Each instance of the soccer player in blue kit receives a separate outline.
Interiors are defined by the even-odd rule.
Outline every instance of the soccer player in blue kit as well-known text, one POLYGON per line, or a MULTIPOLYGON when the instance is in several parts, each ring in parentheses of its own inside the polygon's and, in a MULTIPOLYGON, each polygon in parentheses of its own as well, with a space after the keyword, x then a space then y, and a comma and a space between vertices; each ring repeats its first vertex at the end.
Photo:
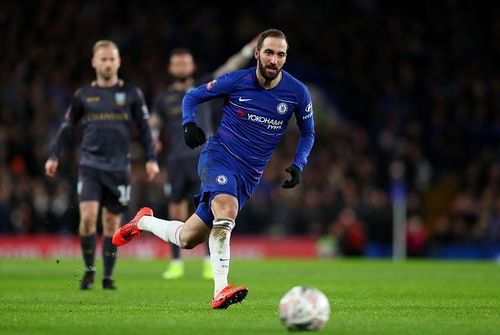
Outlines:
POLYGON ((205 133, 196 125, 195 112, 199 104, 217 97, 224 97, 223 116, 217 132, 208 141, 200 155, 198 167, 201 183, 201 192, 197 197, 198 205, 196 211, 186 222, 162 220, 154 217, 152 210, 146 207, 141 209, 132 220, 113 235, 113 245, 120 246, 139 236, 143 230, 151 232, 163 240, 189 250, 208 239, 214 276, 214 297, 211 304, 212 309, 224 309, 246 298, 248 290, 245 286, 235 287, 228 282, 230 255, 230 238, 238 213, 253 193, 274 150, 281 140, 291 117, 295 115, 300 134, 293 163, 286 170, 292 178, 284 181, 282 188, 293 188, 298 184, 314 142, 314 126, 312 102, 306 86, 282 69, 287 57, 288 44, 285 36, 280 30, 270 29, 261 33, 254 54, 257 61, 257 66, 224 75, 187 93, 183 101, 183 123, 185 142, 189 147, 194 148, 205 143, 205 133))
MULTIPOLYGON (((250 60, 257 43, 257 36, 248 43, 237 53, 228 58, 226 62, 213 72, 205 74, 199 80, 195 80, 193 76, 196 70, 196 64, 190 51, 184 48, 180 48, 173 50, 169 58, 168 73, 171 80, 169 87, 158 95, 155 102, 150 123, 160 148, 164 147, 163 153, 166 163, 166 167, 170 189, 168 211, 169 219, 184 221, 188 219, 191 213, 191 203, 194 194, 198 192, 200 182, 197 170, 197 164, 201 148, 193 150, 186 146, 184 142, 184 132, 181 126, 182 120, 182 101, 186 92, 205 82, 209 81, 223 74, 240 69, 250 60), (161 142, 166 142, 165 146, 161 142)), ((168 268, 163 274, 164 279, 176 279, 184 276, 184 263, 181 257, 180 247, 171 243, 172 258, 168 268)), ((213 112, 219 108, 219 104, 205 104, 199 111, 198 125, 209 135, 213 135, 213 112)), ((209 255, 208 245, 206 245, 206 256, 203 261, 202 278, 213 280, 213 270, 209 255)))

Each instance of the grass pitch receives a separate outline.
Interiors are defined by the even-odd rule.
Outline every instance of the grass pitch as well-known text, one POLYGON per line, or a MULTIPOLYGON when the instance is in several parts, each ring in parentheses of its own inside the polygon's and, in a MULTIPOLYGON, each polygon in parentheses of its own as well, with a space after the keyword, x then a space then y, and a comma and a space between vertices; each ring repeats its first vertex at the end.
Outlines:
POLYGON ((188 261, 186 265, 186 278, 167 282, 161 276, 166 263, 157 261, 119 260, 115 273, 118 291, 103 291, 99 284, 103 264, 98 263, 97 281, 93 290, 83 292, 77 289, 83 266, 80 260, 58 260, 0 260, 0 334, 187 334, 191 335, 206 334, 288 334, 280 323, 277 310, 280 297, 291 287, 299 284, 317 287, 329 297, 332 309, 331 319, 321 334, 500 334, 500 265, 492 263, 416 261, 397 263, 387 261, 343 260, 302 260, 232 261, 230 279, 238 284, 249 286, 249 293, 244 303, 231 306, 228 310, 211 310, 209 305, 213 287, 211 282, 201 279, 201 261, 188 261))

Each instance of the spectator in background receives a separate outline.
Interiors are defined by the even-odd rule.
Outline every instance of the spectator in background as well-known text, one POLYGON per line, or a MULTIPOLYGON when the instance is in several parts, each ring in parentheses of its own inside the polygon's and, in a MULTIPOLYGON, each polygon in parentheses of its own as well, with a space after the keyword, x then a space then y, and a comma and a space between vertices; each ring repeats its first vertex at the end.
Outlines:
POLYGON ((331 233, 339 245, 340 253, 345 256, 360 256, 362 255, 367 241, 364 227, 362 221, 357 216, 354 210, 350 208, 344 208, 337 219, 331 226, 331 233))
POLYGON ((413 215, 408 218, 407 223, 406 241, 407 249, 407 253, 409 257, 420 257, 425 256, 426 252, 427 242, 427 236, 428 238, 427 230, 421 217, 417 215, 413 215))

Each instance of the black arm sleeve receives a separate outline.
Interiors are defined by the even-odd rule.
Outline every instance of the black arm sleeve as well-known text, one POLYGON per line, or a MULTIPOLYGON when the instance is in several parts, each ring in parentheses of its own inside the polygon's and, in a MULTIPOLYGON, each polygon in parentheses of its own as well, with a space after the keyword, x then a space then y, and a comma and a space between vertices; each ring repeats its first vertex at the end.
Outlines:
POLYGON ((133 104, 132 111, 133 117, 137 125, 139 132, 140 139, 144 148, 147 157, 147 161, 156 161, 156 155, 154 149, 154 145, 153 141, 150 127, 148 123, 149 116, 149 112, 142 93, 140 89, 136 88, 137 97, 135 103, 133 104))
POLYGON ((69 142, 73 134, 74 128, 83 115, 84 113, 83 105, 80 96, 79 91, 77 91, 74 96, 72 100, 70 105, 65 114, 64 121, 61 126, 56 137, 56 139, 50 151, 50 158, 59 159, 63 149, 69 142))

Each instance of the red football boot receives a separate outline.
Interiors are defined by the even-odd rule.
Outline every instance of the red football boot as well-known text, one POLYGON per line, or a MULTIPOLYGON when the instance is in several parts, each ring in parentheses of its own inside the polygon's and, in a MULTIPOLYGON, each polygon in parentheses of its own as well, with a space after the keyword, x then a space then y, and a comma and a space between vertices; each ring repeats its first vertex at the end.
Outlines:
POLYGON ((138 221, 144 216, 153 216, 153 212, 151 208, 145 207, 140 209, 132 220, 118 229, 113 236, 112 241, 113 246, 122 246, 126 244, 131 241, 135 237, 140 237, 141 233, 138 227, 138 221))
POLYGON ((233 288, 233 284, 229 284, 213 299, 211 305, 212 309, 227 309, 230 305, 241 302, 246 297, 248 292, 248 288, 241 286, 242 287, 233 288))

